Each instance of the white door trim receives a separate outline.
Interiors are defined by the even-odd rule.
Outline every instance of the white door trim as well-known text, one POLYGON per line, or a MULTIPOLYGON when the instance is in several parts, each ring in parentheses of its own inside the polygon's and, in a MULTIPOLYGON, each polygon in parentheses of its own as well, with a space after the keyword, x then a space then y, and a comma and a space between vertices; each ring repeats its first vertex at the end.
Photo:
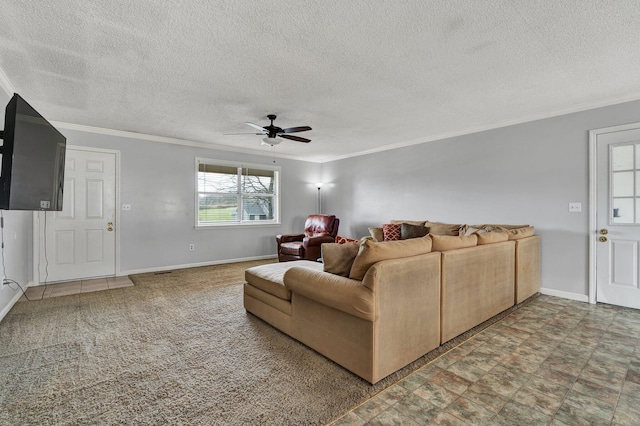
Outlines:
POLYGON ((590 195, 589 208, 589 303, 596 304, 596 248, 598 240, 597 227, 597 184, 596 180, 597 174, 597 139, 599 135, 612 133, 636 129, 640 129, 640 122, 636 122, 604 128, 589 130, 589 160, 590 164, 589 173, 589 193, 590 195))
MULTIPOLYGON (((120 276, 120 234, 119 230, 120 226, 120 181, 121 169, 120 160, 121 154, 119 150, 114 150, 90 147, 77 146, 73 145, 67 145, 67 149, 71 149, 75 150, 101 153, 114 154, 115 158, 115 212, 116 216, 115 237, 115 272, 116 276, 120 276)), ((39 269, 40 261, 40 247, 39 212, 33 212, 32 228, 33 240, 33 278, 32 282, 34 286, 40 285, 40 273, 39 269)))

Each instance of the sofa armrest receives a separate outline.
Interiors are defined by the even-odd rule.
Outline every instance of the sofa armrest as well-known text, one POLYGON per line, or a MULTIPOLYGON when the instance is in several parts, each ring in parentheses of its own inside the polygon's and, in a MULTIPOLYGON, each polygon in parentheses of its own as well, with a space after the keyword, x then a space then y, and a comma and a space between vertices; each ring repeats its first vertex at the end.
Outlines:
POLYGON ((309 237, 305 237, 303 240, 303 245, 306 249, 309 247, 315 246, 319 246, 324 243, 334 243, 335 239, 329 235, 320 235, 322 236, 309 237))
POLYGON ((276 238, 278 244, 288 242, 297 241, 301 241, 305 238, 305 234, 283 234, 281 235, 277 235, 276 238))
POLYGON ((365 320, 371 321, 375 319, 374 299, 372 291, 366 287, 359 281, 317 270, 298 266, 288 269, 284 276, 284 285, 295 294, 301 295, 320 303, 365 320))

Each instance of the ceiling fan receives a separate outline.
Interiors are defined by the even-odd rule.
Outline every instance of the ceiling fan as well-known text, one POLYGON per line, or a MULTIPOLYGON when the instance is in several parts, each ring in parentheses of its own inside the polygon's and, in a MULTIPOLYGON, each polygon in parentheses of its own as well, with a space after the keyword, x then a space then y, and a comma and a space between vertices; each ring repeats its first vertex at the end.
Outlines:
POLYGON ((260 131, 257 135, 267 135, 262 140, 262 144, 274 146, 282 142, 282 138, 298 142, 308 143, 312 140, 289 134, 294 133, 312 130, 312 128, 308 126, 304 126, 292 127, 283 129, 274 125, 274 120, 278 117, 274 114, 270 114, 266 117, 272 122, 267 126, 260 126, 256 124, 248 122, 244 123, 260 131))

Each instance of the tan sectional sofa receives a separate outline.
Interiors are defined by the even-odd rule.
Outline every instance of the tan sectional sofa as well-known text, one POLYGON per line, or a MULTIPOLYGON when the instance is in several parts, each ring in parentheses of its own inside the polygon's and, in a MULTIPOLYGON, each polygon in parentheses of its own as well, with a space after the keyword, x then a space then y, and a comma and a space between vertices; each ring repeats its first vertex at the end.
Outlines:
POLYGON ((332 244, 322 247, 325 263, 302 261, 263 265, 245 270, 244 303, 245 309, 280 330, 310 347, 371 383, 375 383, 439 346, 539 291, 539 262, 540 238, 536 235, 478 245, 476 236, 429 235, 400 241, 380 242, 369 239, 353 247, 332 244), (356 252, 353 264, 335 262, 336 254, 356 252), (468 245, 476 239, 474 246, 453 249, 456 237, 468 245), (330 269, 339 264, 338 272, 330 269), (431 251, 441 247, 443 251, 431 251))

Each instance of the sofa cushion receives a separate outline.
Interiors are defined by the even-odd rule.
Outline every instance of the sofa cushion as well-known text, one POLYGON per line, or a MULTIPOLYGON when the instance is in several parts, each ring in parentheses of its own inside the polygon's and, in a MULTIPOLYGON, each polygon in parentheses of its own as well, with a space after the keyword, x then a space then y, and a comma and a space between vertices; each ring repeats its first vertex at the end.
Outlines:
POLYGON ((427 228, 423 225, 415 225, 408 223, 401 223, 400 239, 402 240, 414 238, 422 237, 426 236, 427 232, 427 228))
POLYGON ((434 251, 445 251, 458 249, 463 248, 476 246, 478 241, 478 237, 475 233, 471 235, 465 236, 437 235, 431 235, 433 242, 433 247, 432 247, 434 251))
POLYGON ((509 240, 509 235, 505 232, 476 232, 478 245, 490 244, 509 240))
POLYGON ((392 220, 388 223, 396 224, 400 224, 404 223, 417 226, 425 226, 426 221, 403 220, 402 220, 392 220))
POLYGON ((280 245, 280 253, 283 254, 298 256, 302 256, 303 252, 303 245, 302 241, 294 241, 290 242, 285 242, 280 245))
POLYGON ((256 266, 245 270, 245 280, 253 286, 265 292, 284 300, 291 300, 291 291, 285 287, 283 279, 285 272, 293 266, 303 266, 317 270, 323 268, 321 263, 309 261, 301 260, 297 261, 278 263, 274 263, 256 266))
POLYGON ((528 226, 515 229, 502 228, 508 235, 510 240, 517 240, 522 238, 529 237, 534 235, 535 229, 533 226, 528 226))
POLYGON ((372 265, 380 261, 390 259, 394 259, 430 253, 432 248, 432 242, 429 236, 419 238, 415 238, 407 240, 376 242, 369 240, 365 240, 361 245, 358 253, 354 261, 348 278, 362 280, 369 269, 372 265))
POLYGON ((427 221, 424 225, 428 228, 428 232, 433 235, 445 235, 458 236, 459 234, 459 230, 462 224, 447 224, 435 222, 431 222, 427 221))
POLYGON ((384 236, 382 227, 370 227, 368 229, 371 236, 375 241, 382 241, 384 240, 384 236))
POLYGON ((384 241, 395 241, 400 240, 401 232, 401 224, 383 224, 382 226, 384 238, 384 241))
POLYGON ((359 250, 360 244, 357 242, 347 242, 342 244, 336 243, 323 243, 321 246, 321 250, 324 267, 323 271, 344 277, 348 277, 354 260, 359 250))

